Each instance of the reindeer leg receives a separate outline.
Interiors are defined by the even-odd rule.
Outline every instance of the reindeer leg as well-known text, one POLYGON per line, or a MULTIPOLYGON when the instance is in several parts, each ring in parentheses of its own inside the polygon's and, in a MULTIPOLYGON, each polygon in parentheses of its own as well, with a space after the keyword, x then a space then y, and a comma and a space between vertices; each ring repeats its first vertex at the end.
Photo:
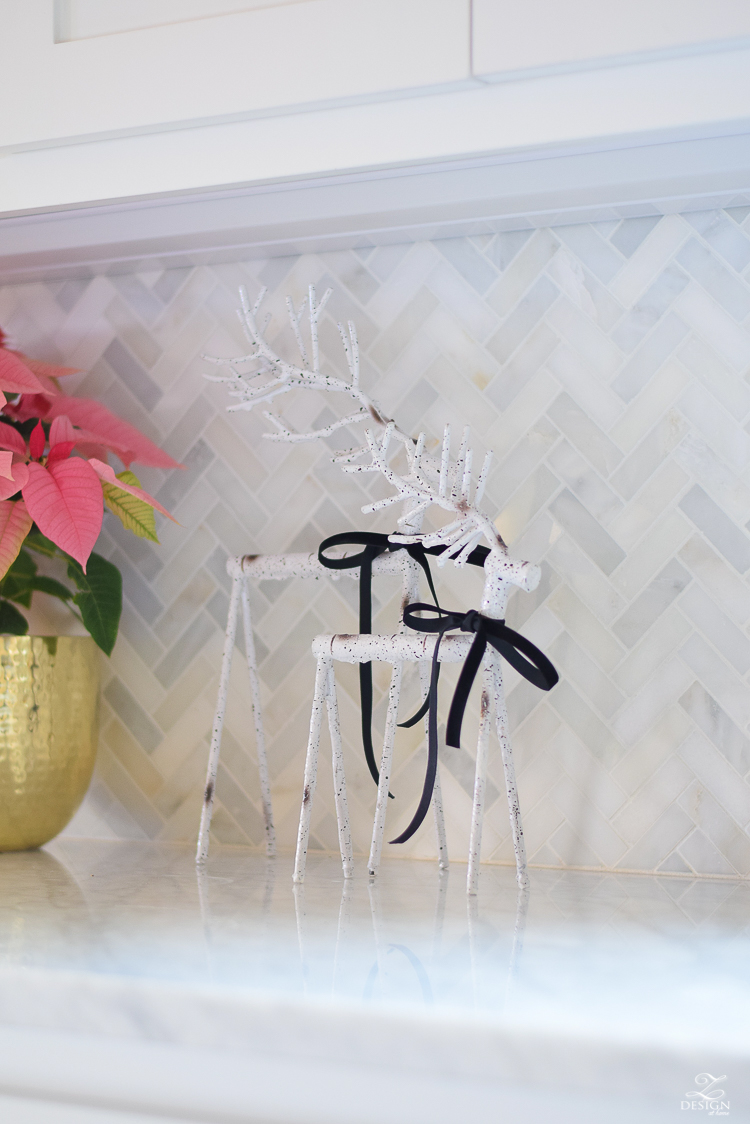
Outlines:
POLYGON ((331 660, 328 666, 326 695, 328 714, 328 720, 331 743, 335 799, 339 840, 344 877, 349 879, 353 873, 353 854, 344 769, 341 734, 336 692, 334 666, 331 660))
POLYGON ((323 708, 329 684, 328 673, 331 662, 319 657, 317 662, 315 684, 311 715, 310 729, 305 766, 303 794, 300 815, 293 880, 296 884, 304 881, 313 801, 316 784, 323 708))
POLYGON ((260 692, 255 649, 246 576, 242 574, 242 604, 244 635, 251 695, 251 701, 256 737, 256 750, 266 837, 266 854, 269 858, 275 855, 275 835, 264 731, 260 701, 260 692))
POLYGON ((520 807, 517 791, 515 772, 509 735, 507 710, 505 703, 501 669, 499 663, 495 670, 494 689, 497 733, 500 744, 516 861, 517 883, 520 889, 525 889, 529 883, 526 865, 526 857, 520 807))
POLYGON ((438 853, 438 862, 439 870, 446 872, 449 868, 449 861, 444 812, 440 776, 440 765, 438 761, 435 777, 433 796, 433 808, 436 830, 438 853))
POLYGON ((233 652, 235 641, 242 579, 241 560, 237 559, 233 577, 217 699, 208 758, 207 773, 197 847, 196 862, 200 864, 205 861, 208 855, 210 838, 210 830, 220 750, 233 652))
POLYGON ((479 868, 481 857, 481 848, 488 753, 489 736, 492 718, 493 669, 490 657, 484 661, 480 713, 480 722, 477 747, 469 856, 467 875, 467 894, 476 895, 478 890, 479 868))
POLYGON ((389 702, 385 729, 376 808, 370 854, 368 861, 368 872, 371 877, 377 874, 381 857, 392 764, 393 749, 395 740, 403 663, 394 663, 389 693, 389 702))

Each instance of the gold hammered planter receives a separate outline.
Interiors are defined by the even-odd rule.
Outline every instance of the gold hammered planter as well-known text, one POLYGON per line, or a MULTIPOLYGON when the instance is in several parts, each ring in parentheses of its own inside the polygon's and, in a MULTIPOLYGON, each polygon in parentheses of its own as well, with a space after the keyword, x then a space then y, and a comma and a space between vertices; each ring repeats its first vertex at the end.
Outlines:
POLYGON ((79 807, 89 785, 95 762, 98 732, 99 668, 98 648, 90 637, 42 637, 0 635, 0 851, 17 851, 39 847, 62 831, 79 807))

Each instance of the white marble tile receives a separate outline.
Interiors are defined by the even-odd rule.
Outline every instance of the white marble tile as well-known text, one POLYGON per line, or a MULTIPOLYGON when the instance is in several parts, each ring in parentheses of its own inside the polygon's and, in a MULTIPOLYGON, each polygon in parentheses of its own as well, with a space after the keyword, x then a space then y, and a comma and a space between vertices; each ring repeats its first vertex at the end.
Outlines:
POLYGON ((551 230, 543 229, 534 233, 524 246, 487 296, 488 304, 502 317, 506 316, 517 304, 539 274, 558 251, 559 241, 551 230))
POLYGON ((629 703, 619 711, 612 723, 613 730, 624 746, 631 746, 646 734, 658 719, 662 712, 684 692, 694 677, 678 659, 671 659, 656 672, 629 703))
POLYGON ((727 669, 725 662, 714 648, 709 645, 699 634, 694 633, 680 650, 680 656, 687 665, 700 679, 710 694, 729 715, 737 725, 743 728, 750 722, 750 698, 746 683, 738 676, 733 676, 727 669))
POLYGON ((653 577, 693 534, 693 527, 680 512, 671 511, 651 532, 639 545, 630 551, 627 558, 617 569, 612 576, 613 583, 626 598, 634 598, 653 577))
POLYGON ((692 772, 678 757, 670 756, 665 763, 655 770, 647 785, 643 786, 614 817, 614 827, 630 846, 638 842, 657 818, 663 814, 683 793, 693 778, 692 772))
POLYGON ((678 704, 672 704, 657 720, 638 743, 629 750, 612 770, 613 780, 625 791, 631 795, 644 786, 648 788, 649 779, 662 764, 667 761, 689 734, 693 728, 684 711, 678 704))
POLYGON ((679 351, 678 357, 685 366, 701 383, 739 421, 743 420, 750 411, 750 389, 742 377, 735 372, 697 335, 693 335, 679 351))
POLYGON ((611 672, 623 658, 626 650, 605 626, 597 614, 580 600, 575 591, 569 585, 561 584, 550 597, 549 603, 552 610, 582 646, 606 671, 611 672))
POLYGON ((726 462, 734 472, 743 473, 750 465, 750 437, 727 413, 718 402, 715 397, 698 384, 694 383, 679 400, 678 406, 681 411, 707 440, 716 454, 726 462))
POLYGON ((557 571, 565 574, 565 578, 570 587, 601 621, 608 625, 622 612, 625 604, 623 599, 600 569, 578 546, 570 536, 559 531, 547 553, 548 560, 557 571))
POLYGON ((635 251, 610 285, 611 293, 626 307, 631 307, 658 272, 667 264, 690 235, 690 228, 679 215, 671 215, 664 218, 659 222, 635 251))
POLYGON ((689 377, 684 367, 674 358, 663 365, 637 397, 622 412, 610 431, 609 436, 624 452, 630 451, 653 428, 655 420, 659 419, 679 397, 689 381, 689 377))
POLYGON ((745 581, 740 578, 700 535, 694 533, 681 549, 680 556, 686 565, 713 597, 722 607, 724 612, 739 625, 744 624, 750 616, 750 589, 745 581))
POLYGON ((547 316, 548 321, 566 340, 583 361, 607 380, 614 374, 622 360, 622 354, 619 348, 579 309, 570 301, 562 295, 547 316))
POLYGON ((739 524, 745 524, 750 514, 750 487, 728 468, 724 462, 700 435, 692 433, 686 436, 675 451, 675 460, 693 477, 701 480, 706 490, 732 520, 739 524))
POLYGON ((700 287, 692 282, 677 299, 674 307, 683 320, 693 326, 695 331, 737 371, 742 371, 750 361, 750 334, 743 328, 700 287))
POLYGON ((696 728, 681 744, 678 750, 678 754, 692 770, 698 779, 746 832, 750 821, 750 786, 743 782, 736 770, 700 730, 696 728))
POLYGON ((638 546, 643 537, 652 527, 655 521, 662 516, 665 510, 671 507, 675 499, 683 490, 690 478, 684 470, 672 460, 667 460, 649 480, 635 497, 611 523, 609 530, 624 550, 629 553, 638 546))
POLYGON ((648 681, 662 664, 666 660, 678 650, 692 630, 690 624, 676 607, 668 607, 642 638, 622 661, 613 673, 612 678, 621 690, 631 697, 648 681))

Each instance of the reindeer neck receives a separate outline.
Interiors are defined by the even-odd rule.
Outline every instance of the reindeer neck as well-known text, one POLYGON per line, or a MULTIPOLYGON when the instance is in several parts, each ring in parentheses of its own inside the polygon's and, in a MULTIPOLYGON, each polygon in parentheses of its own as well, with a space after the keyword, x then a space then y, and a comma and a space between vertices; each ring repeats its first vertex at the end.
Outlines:
POLYGON ((422 529, 422 524, 424 516, 423 510, 413 515, 410 514, 417 503, 416 498, 410 497, 404 500, 402 515, 402 522, 399 529, 401 533, 408 535, 420 534, 422 529))
MULTIPOLYGON (((421 570, 417 563, 404 552, 399 552, 402 557, 403 575, 403 588, 399 630, 404 632, 403 613, 407 605, 420 600, 420 578, 421 570)), ((417 534, 421 532, 424 512, 419 512, 399 526, 405 534, 417 534)), ((403 511, 403 516, 407 517, 417 501, 412 498, 404 500, 403 511)))
POLYGON ((482 614, 495 619, 504 619, 510 588, 512 583, 509 572, 509 566, 503 557, 493 552, 487 558, 484 565, 485 578, 481 608, 482 614))

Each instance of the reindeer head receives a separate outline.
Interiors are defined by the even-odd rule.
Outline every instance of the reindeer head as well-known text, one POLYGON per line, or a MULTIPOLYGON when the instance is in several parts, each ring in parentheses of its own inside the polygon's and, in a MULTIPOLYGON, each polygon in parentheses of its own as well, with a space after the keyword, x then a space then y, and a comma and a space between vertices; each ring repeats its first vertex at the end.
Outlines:
POLYGON ((401 476, 388 465, 388 453, 393 431, 389 425, 380 439, 369 430, 364 433, 371 459, 367 464, 344 464, 345 472, 379 472, 396 489, 394 494, 362 508, 363 513, 373 512, 403 501, 407 510, 398 520, 399 533, 390 536, 392 542, 421 542, 427 547, 442 545, 447 549, 438 557, 441 565, 450 557, 458 565, 463 565, 481 538, 485 538, 491 551, 506 557, 506 546, 491 521, 479 510, 493 454, 487 453, 476 485, 472 490, 472 465, 473 453, 469 445, 469 428, 465 428, 456 461, 451 461, 450 448, 451 435, 450 426, 446 424, 439 463, 425 454, 425 433, 420 434, 415 446, 407 448, 408 472, 401 476), (455 515, 455 519, 438 531, 424 534, 409 533, 409 527, 433 504, 455 515))
POLYGON ((486 575, 496 587, 514 584, 529 590, 535 588, 540 579, 540 568, 527 562, 510 560, 504 541, 492 521, 480 509, 492 459, 492 451, 487 453, 475 487, 472 481, 473 452, 469 445, 469 428, 464 430, 456 460, 451 459, 451 427, 446 424, 439 463, 425 456, 425 434, 421 433, 414 448, 407 448, 408 472, 401 476, 388 465, 387 454, 392 435, 390 426, 379 439, 369 429, 365 435, 371 458, 368 464, 345 464, 343 470, 349 472, 379 472, 395 489, 394 494, 362 508, 363 513, 370 513, 399 502, 404 503, 404 512, 398 520, 399 532, 388 536, 392 542, 407 544, 421 542, 426 548, 442 546, 446 549, 437 557, 440 567, 450 558, 458 567, 463 565, 483 537, 491 552, 484 564, 486 575), (445 526, 434 532, 416 533, 412 530, 431 504, 454 514, 455 518, 445 526))

